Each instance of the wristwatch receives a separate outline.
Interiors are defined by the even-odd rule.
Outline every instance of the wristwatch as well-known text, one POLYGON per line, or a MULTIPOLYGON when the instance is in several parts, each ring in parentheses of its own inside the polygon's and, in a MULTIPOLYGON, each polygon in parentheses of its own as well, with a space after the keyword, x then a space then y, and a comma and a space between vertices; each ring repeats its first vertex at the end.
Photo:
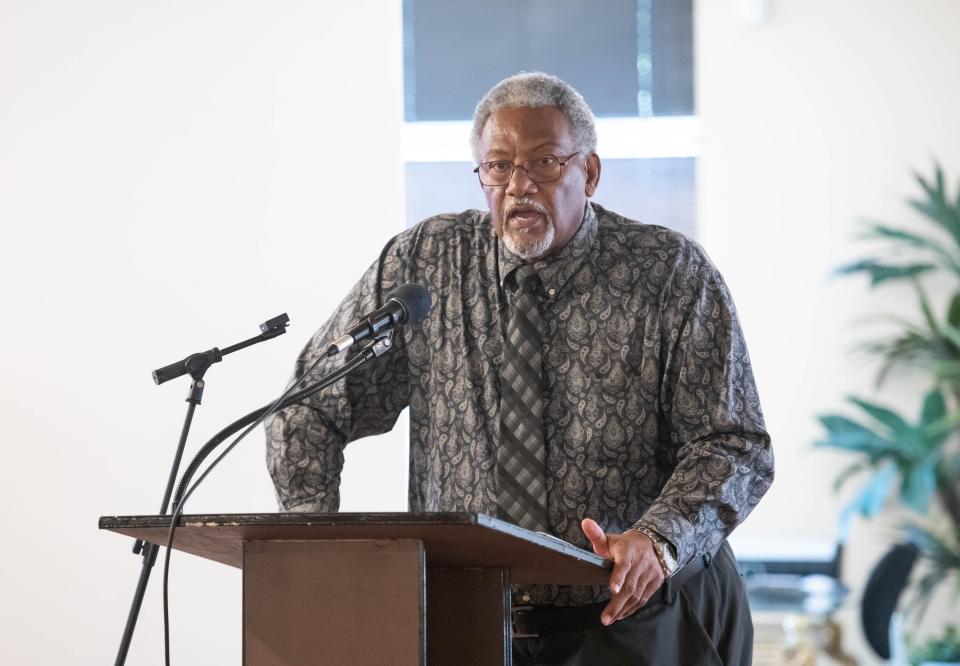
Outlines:
POLYGON ((629 528, 646 536, 651 540, 654 552, 662 569, 665 578, 670 577, 678 568, 678 562, 674 553, 673 546, 656 532, 642 525, 629 528))

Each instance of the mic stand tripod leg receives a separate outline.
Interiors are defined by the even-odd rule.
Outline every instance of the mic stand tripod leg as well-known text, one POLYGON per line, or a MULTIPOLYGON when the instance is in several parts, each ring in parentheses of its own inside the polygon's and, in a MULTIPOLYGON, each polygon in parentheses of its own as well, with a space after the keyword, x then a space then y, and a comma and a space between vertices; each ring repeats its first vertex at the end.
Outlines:
MULTIPOLYGON (((128 617, 115 662, 115 666, 124 666, 151 572, 158 556, 159 546, 146 543, 139 539, 134 542, 133 550, 134 554, 142 554, 143 561, 141 571, 128 617)), ((168 513, 168 506, 173 490, 196 406, 201 403, 205 383, 202 378, 209 364, 195 374, 186 400, 189 404, 159 514, 164 515, 168 513)))

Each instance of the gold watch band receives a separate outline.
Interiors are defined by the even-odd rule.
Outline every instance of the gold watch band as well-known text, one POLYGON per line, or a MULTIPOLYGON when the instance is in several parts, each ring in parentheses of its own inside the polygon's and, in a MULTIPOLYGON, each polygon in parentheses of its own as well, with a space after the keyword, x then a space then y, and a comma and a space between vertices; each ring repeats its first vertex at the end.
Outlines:
POLYGON ((671 544, 656 532, 641 525, 629 528, 647 536, 651 541, 653 545, 653 549, 663 572, 665 579, 674 573, 678 567, 677 559, 673 553, 671 544))

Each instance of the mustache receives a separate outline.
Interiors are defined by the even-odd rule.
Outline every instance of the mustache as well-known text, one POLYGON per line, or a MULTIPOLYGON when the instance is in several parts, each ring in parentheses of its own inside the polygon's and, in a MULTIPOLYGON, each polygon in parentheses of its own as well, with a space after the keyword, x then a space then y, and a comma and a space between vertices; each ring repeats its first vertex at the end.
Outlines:
POLYGON ((548 217, 548 211, 544 206, 533 200, 527 197, 521 197, 516 199, 510 207, 506 209, 504 219, 509 218, 511 214, 520 208, 532 209, 548 217))

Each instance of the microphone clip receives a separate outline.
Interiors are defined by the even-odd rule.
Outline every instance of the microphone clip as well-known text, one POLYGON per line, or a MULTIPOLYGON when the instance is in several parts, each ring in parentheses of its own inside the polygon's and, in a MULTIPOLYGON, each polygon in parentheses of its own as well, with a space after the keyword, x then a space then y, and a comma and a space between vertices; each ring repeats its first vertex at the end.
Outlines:
POLYGON ((395 331, 391 329, 378 336, 372 343, 371 348, 375 355, 378 358, 390 350, 393 345, 392 338, 395 331))

